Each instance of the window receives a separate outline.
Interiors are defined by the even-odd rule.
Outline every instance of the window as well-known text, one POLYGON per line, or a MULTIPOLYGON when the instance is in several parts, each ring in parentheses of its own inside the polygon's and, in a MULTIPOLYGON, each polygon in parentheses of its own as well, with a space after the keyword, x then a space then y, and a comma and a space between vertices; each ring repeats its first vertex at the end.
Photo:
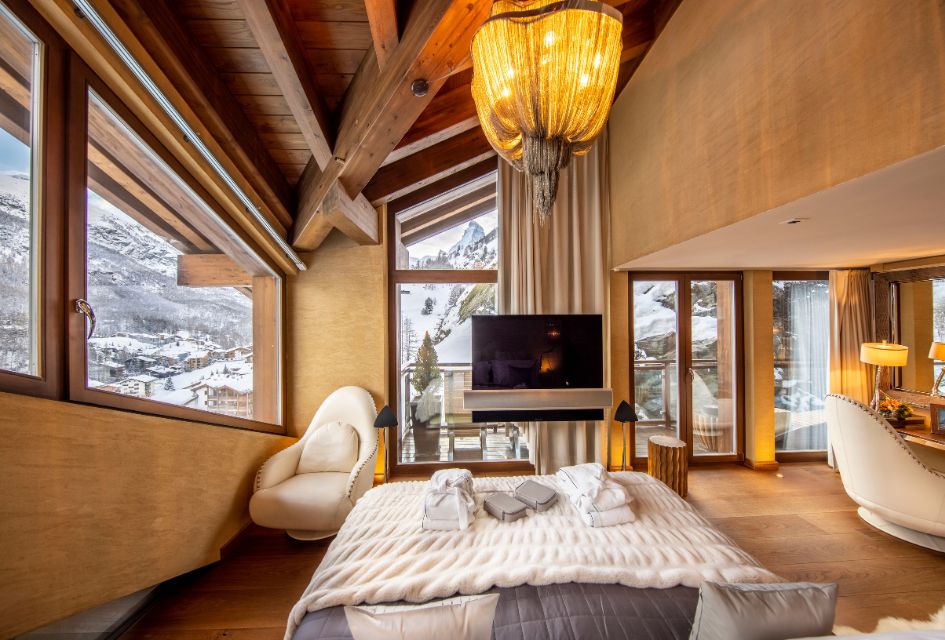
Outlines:
MULTIPOLYGON (((945 342, 945 280, 940 277, 929 278, 928 275, 940 275, 941 269, 933 268, 934 274, 921 273, 917 274, 920 279, 912 279, 912 272, 898 272, 894 277, 910 277, 894 283, 890 318, 892 322, 892 340, 908 347, 910 351, 907 365, 891 370, 891 386, 904 391, 924 394, 932 392, 944 365, 941 360, 933 359, 930 348, 933 342, 945 342)), ((936 388, 939 394, 945 393, 945 383, 936 388)), ((879 287, 890 287, 885 282, 879 282, 879 287)))
POLYGON ((741 277, 729 274, 630 274, 630 285, 633 399, 637 417, 629 455, 638 463, 646 458, 649 438, 654 435, 670 435, 688 442, 691 457, 733 460, 741 450, 741 415, 741 277))
POLYGON ((463 409, 463 392, 471 387, 471 316, 497 313, 496 284, 497 279, 499 219, 495 207, 494 172, 480 184, 443 195, 431 202, 398 213, 395 206, 390 220, 396 241, 392 249, 392 308, 395 319, 392 385, 396 389, 399 420, 396 463, 447 463, 522 460, 524 465, 528 455, 527 445, 517 426, 472 423, 472 413, 463 409))
POLYGON ((41 376, 40 251, 40 182, 39 168, 41 96, 38 89, 42 84, 42 44, 29 30, 0 3, 0 144, 0 293, 0 370, 32 376, 41 376))
POLYGON ((823 279, 802 279, 798 276, 779 277, 776 273, 773 288, 775 410, 775 435, 776 451, 825 451, 827 447, 827 430, 824 409, 824 399, 828 392, 829 372, 829 305, 828 282, 823 279))
POLYGON ((74 344, 84 368, 70 372, 74 398, 101 404, 239 426, 279 423, 278 325, 280 282, 272 271, 237 234, 233 233, 213 207, 154 146, 145 141, 127 115, 112 106, 117 103, 90 88, 87 98, 86 186, 77 201, 85 220, 82 234, 74 233, 72 248, 83 259, 81 280, 73 278, 74 297, 87 302, 76 322, 84 323, 81 344, 74 344))

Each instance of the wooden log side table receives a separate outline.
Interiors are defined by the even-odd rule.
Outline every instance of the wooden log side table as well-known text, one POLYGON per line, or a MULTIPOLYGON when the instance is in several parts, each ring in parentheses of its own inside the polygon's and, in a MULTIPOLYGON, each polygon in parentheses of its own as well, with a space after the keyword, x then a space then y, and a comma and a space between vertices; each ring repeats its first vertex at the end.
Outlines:
POLYGON ((682 497, 686 497, 688 490, 688 453, 686 444, 673 436, 650 436, 648 443, 648 474, 663 482, 676 492, 682 497))

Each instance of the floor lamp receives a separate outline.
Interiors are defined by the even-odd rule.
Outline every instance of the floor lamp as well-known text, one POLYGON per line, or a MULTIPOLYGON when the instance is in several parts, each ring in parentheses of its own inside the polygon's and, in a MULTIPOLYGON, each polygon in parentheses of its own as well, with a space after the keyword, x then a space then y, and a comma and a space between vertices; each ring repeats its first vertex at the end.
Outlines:
POLYGON ((880 384, 882 367, 901 367, 906 365, 908 360, 908 347, 883 340, 881 343, 865 343, 861 344, 860 358, 861 362, 875 366, 874 393, 871 405, 872 410, 878 410, 880 401, 880 384))
POLYGON ((378 414, 374 422, 375 429, 383 429, 385 450, 384 451, 384 482, 388 482, 388 454, 387 447, 390 441, 388 436, 389 434, 388 428, 398 426, 398 422, 395 414, 389 405, 385 405, 378 414))
POLYGON ((622 424, 622 461, 621 470, 627 471, 627 441, 628 437, 627 430, 627 423, 632 422, 637 422, 638 418, 633 408, 625 401, 621 401, 615 412, 614 419, 622 424))

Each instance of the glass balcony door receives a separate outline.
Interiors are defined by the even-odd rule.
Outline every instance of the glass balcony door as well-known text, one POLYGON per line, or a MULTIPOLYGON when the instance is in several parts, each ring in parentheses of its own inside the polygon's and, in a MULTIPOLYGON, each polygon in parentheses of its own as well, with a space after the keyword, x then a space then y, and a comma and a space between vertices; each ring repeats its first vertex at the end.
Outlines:
POLYGON ((631 274, 631 339, 633 346, 632 400, 639 418, 634 430, 632 457, 636 465, 643 463, 647 455, 647 442, 652 435, 673 435, 688 443, 691 458, 726 460, 736 459, 741 449, 741 356, 740 343, 741 329, 740 276, 736 274, 660 274, 631 274))

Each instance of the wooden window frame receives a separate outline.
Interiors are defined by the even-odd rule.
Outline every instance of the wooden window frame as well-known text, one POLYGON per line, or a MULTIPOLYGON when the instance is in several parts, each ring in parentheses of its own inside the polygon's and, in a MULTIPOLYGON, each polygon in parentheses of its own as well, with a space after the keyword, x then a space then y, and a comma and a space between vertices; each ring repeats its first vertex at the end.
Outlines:
MULTIPOLYGON (((86 322, 83 315, 65 309, 68 359, 68 398, 74 401, 144 414, 163 416, 198 423, 285 435, 284 417, 284 363, 281 357, 284 340, 282 319, 285 315, 284 279, 276 275, 253 277, 253 285, 262 291, 261 301, 253 298, 254 370, 254 408, 259 406, 257 395, 264 400, 263 410, 272 420, 247 419, 87 388, 87 365, 86 322), (257 350, 257 340, 268 347, 257 350), (267 382, 276 389, 266 391, 267 382), (264 371, 264 375, 257 377, 257 369, 264 371), (261 393, 258 384, 264 384, 261 393)), ((70 58, 69 75, 67 174, 68 195, 67 263, 69 267, 65 298, 70 301, 86 297, 87 172, 88 91, 94 91, 154 153, 210 207, 246 242, 260 260, 277 273, 252 240, 241 233, 215 201, 112 91, 73 53, 70 58)))
MULTIPOLYGON (((684 425, 680 424, 680 438, 686 442, 689 465, 696 465, 744 461, 745 439, 745 387, 744 342, 743 274, 739 271, 633 271, 628 273, 628 339, 630 358, 628 365, 628 398, 631 405, 635 405, 634 334, 633 286, 635 281, 671 281, 677 283, 677 323, 678 379, 677 384, 679 422, 686 416, 684 425), (694 456, 690 400, 683 392, 682 373, 688 366, 692 354, 682 352, 681 343, 691 347, 690 326, 682 321, 680 309, 691 309, 691 294, 690 287, 693 280, 699 281, 716 280, 734 281, 734 304, 736 312, 735 333, 736 396, 735 401, 736 419, 735 453, 694 456)), ((629 461, 634 468, 646 468, 647 458, 636 456, 636 424, 631 424, 628 435, 629 461)), ((688 310, 685 317, 691 317, 688 310)))
MULTIPOLYGON (((398 251, 400 244, 400 237, 396 215, 388 212, 387 221, 389 290, 388 301, 388 372, 389 404, 396 415, 400 415, 398 401, 400 397, 400 351, 398 347, 400 323, 399 287, 403 284, 447 284, 452 283, 463 284, 498 283, 498 268, 491 270, 427 270, 398 268, 398 251)), ((400 462, 399 457, 399 428, 387 430, 392 436, 386 447, 387 465, 391 476, 413 476, 431 473, 436 470, 448 468, 464 468, 476 473, 490 473, 503 474, 520 473, 527 474, 534 473, 534 466, 527 460, 427 462, 400 462)))
MULTIPOLYGON (((775 451, 775 458, 777 462, 814 462, 827 460, 827 449, 822 450, 792 451, 775 451)), ((829 281, 829 271, 772 271, 772 281, 829 281)))
POLYGON ((36 343, 39 371, 37 375, 0 371, 0 391, 32 395, 54 399, 62 396, 65 377, 63 310, 63 278, 65 175, 66 106, 68 49, 63 40, 26 0, 2 0, 3 4, 43 43, 41 115, 33 120, 41 125, 39 176, 40 208, 33 214, 39 216, 39 237, 31 249, 40 251, 38 276, 35 285, 32 303, 38 314, 39 331, 36 343))

